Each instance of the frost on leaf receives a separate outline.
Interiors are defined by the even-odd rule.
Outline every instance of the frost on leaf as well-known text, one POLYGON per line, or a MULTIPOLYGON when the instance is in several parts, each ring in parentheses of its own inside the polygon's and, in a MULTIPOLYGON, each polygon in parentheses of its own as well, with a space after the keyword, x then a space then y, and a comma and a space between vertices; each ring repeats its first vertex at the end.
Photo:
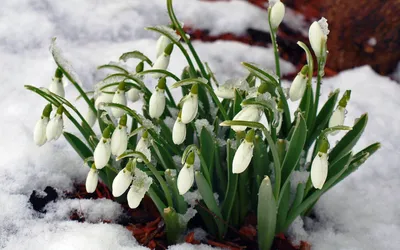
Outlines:
POLYGON ((175 31, 175 30, 167 26, 161 25, 157 25, 159 26, 154 26, 145 28, 146 30, 150 30, 155 31, 162 34, 163 35, 167 36, 169 39, 175 43, 178 43, 180 39, 180 37, 175 31))
POLYGON ((56 38, 54 37, 49 48, 57 65, 61 68, 66 75, 66 76, 70 81, 79 85, 80 86, 82 86, 82 81, 80 80, 78 75, 75 70, 70 63, 65 57, 62 51, 58 46, 56 40, 56 38))

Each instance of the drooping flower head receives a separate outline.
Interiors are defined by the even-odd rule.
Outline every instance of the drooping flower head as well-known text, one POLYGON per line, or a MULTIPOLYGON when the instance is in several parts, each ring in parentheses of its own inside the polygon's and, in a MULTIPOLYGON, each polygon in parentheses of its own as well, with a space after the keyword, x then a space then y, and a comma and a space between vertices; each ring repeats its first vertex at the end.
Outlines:
POLYGON ((328 157, 327 152, 329 148, 329 143, 326 137, 322 141, 321 145, 318 152, 313 161, 311 167, 311 179, 313 186, 317 189, 322 189, 327 177, 328 173, 328 157))
MULTIPOLYGON (((336 126, 340 126, 344 124, 345 116, 346 112, 346 108, 347 104, 350 99, 351 91, 349 90, 347 90, 344 94, 339 103, 337 107, 333 113, 329 121, 329 127, 331 128, 336 126)), ((334 135, 338 133, 338 131, 334 131, 332 134, 334 135)))
POLYGON ((291 101, 295 101, 300 100, 303 96, 307 85, 308 77, 308 73, 309 69, 308 65, 304 65, 302 69, 297 75, 293 81, 291 87, 290 86, 289 96, 291 101))
POLYGON ((36 145, 41 146, 45 144, 47 140, 46 133, 46 129, 48 125, 49 121, 49 118, 52 111, 52 104, 47 104, 43 110, 41 118, 38 120, 35 126, 34 131, 34 141, 36 145))
MULTIPOLYGON (((118 104, 126 106, 127 104, 127 102, 125 94, 125 82, 121 82, 118 87, 118 88, 115 93, 112 100, 112 103, 118 104)), ((126 113, 124 110, 117 107, 112 107, 111 110, 114 117, 118 119, 126 113)))
POLYGON ((191 89, 190 93, 185 97, 184 96, 184 100, 182 104, 182 108, 181 119, 182 123, 187 124, 193 121, 197 114, 198 110, 198 84, 194 84, 191 89))
POLYGON ((163 113, 165 108, 166 100, 165 95, 166 83, 166 79, 162 77, 159 81, 157 86, 150 98, 149 105, 149 117, 158 119, 163 113))
POLYGON ((113 155, 118 156, 125 152, 127 148, 128 144, 128 140, 127 127, 126 125, 127 121, 127 116, 126 114, 121 117, 119 124, 115 129, 112 135, 111 140, 111 151, 113 155))
MULTIPOLYGON (((88 110, 86 114, 85 119, 91 128, 92 127, 93 127, 97 119, 97 115, 96 114, 92 109, 93 108, 88 107, 88 110)), ((93 97, 90 101, 94 104, 95 102, 94 98, 93 97)))
POLYGON ((172 132, 172 137, 174 144, 179 145, 183 143, 186 137, 186 125, 182 122, 181 117, 181 110, 178 114, 178 116, 174 124, 172 132))
MULTIPOLYGON (((141 137, 136 146, 135 151, 142 153, 147 159, 149 161, 151 161, 151 156, 150 145, 149 136, 147 131, 144 131, 141 137)), ((142 159, 137 159, 138 162, 142 162, 142 159)))
POLYGON ((180 170, 177 181, 177 184, 179 192, 182 195, 189 191, 189 190, 192 186, 194 182, 194 167, 193 167, 195 159, 195 153, 191 152, 187 158, 185 163, 181 170, 180 170))
POLYGON ((96 168, 94 163, 93 163, 91 168, 87 176, 85 185, 87 193, 92 193, 95 191, 98 184, 98 171, 96 168))
POLYGON ((102 169, 103 167, 107 165, 111 155, 110 137, 111 135, 111 128, 109 125, 103 132, 102 138, 99 141, 95 149, 94 154, 94 161, 97 169, 102 169))
POLYGON ((232 172, 238 174, 244 172, 248 167, 250 163, 253 156, 254 142, 255 132, 252 128, 246 135, 245 139, 244 139, 235 153, 232 165, 232 172))
POLYGON ((314 21, 310 27, 309 32, 309 40, 312 48, 317 58, 324 57, 325 57, 327 52, 327 48, 326 45, 329 32, 327 20, 328 19, 322 18, 318 21, 314 21))
MULTIPOLYGON (((167 69, 170 61, 170 56, 173 50, 173 43, 169 43, 171 44, 167 45, 163 53, 159 56, 157 58, 154 64, 153 65, 152 69, 156 69, 165 70, 167 69)), ((159 73, 153 73, 152 75, 154 79, 162 77, 165 74, 159 73)))
POLYGON ((65 97, 65 92, 63 82, 62 80, 63 74, 60 68, 57 68, 52 82, 49 87, 49 91, 59 96, 64 97, 65 97))
POLYGON ((150 177, 144 172, 137 168, 135 168, 131 186, 127 195, 127 198, 129 207, 133 209, 138 207, 141 201, 146 193, 149 189, 152 183, 152 178, 150 177))
POLYGON ((120 171, 114 179, 112 185, 112 193, 114 197, 118 197, 125 193, 125 192, 129 187, 131 185, 133 178, 132 174, 134 171, 136 167, 136 159, 130 159, 127 164, 125 168, 120 171))
POLYGON ((62 105, 60 105, 57 110, 56 114, 55 115, 49 122, 46 129, 46 136, 48 141, 55 140, 56 140, 61 136, 63 129, 63 113, 64 109, 62 105))

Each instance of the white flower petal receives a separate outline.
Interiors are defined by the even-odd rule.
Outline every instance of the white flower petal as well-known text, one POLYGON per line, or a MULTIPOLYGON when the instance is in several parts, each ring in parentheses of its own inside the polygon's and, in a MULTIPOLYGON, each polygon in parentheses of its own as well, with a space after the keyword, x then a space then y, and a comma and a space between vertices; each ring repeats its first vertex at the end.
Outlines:
POLYGON ((90 107, 89 106, 85 119, 91 128, 92 127, 93 127, 97 119, 96 115, 90 107))
POLYGON ((120 171, 114 179, 112 185, 112 193, 114 197, 118 197, 122 195, 129 187, 132 181, 132 173, 125 168, 124 169, 120 171))
POLYGON ((161 90, 157 88, 155 92, 152 95, 149 102, 149 114, 151 118, 158 118, 163 114, 165 107, 166 101, 164 93, 164 90, 161 90))
MULTIPOLYGON (((125 97, 125 92, 121 90, 117 90, 114 95, 112 101, 112 103, 120 104, 126 106, 127 104, 126 95, 125 97)), ((118 119, 126 113, 125 111, 121 109, 116 107, 112 107, 111 110, 114 117, 118 119)))
POLYGON ((156 56, 157 58, 163 55, 164 51, 166 48, 171 42, 169 38, 163 35, 161 35, 157 41, 156 46, 156 56))
POLYGON ((322 153, 320 151, 314 159, 311 166, 311 179, 313 186, 317 189, 322 189, 323 186, 326 180, 328 172, 328 157, 326 153, 322 153))
POLYGON ((140 98, 140 90, 139 90, 135 88, 131 88, 127 93, 127 97, 130 101, 134 103, 135 102, 139 100, 140 98))
POLYGON ((96 190, 98 183, 98 173, 96 169, 91 168, 88 174, 86 179, 86 183, 85 184, 87 193, 92 193, 96 190))
MULTIPOLYGON (((245 106, 233 119, 234 120, 239 120, 255 122, 259 122, 261 118, 261 113, 258 107, 254 105, 247 105, 249 106, 245 106)), ((243 131, 248 127, 244 126, 232 126, 231 128, 235 131, 237 132, 239 131, 243 131)))
POLYGON ((235 92, 233 88, 229 89, 224 87, 219 87, 215 89, 214 88, 214 92, 218 97, 226 99, 234 99, 235 95, 235 92))
POLYGON ((312 48, 316 56, 316 57, 320 57, 321 55, 325 55, 326 51, 321 51, 322 47, 326 43, 327 39, 327 35, 329 34, 328 25, 328 24, 325 18, 321 18, 321 20, 317 22, 318 21, 314 21, 310 27, 309 32, 309 40, 312 48))
POLYGON ((285 7, 283 3, 279 1, 278 1, 272 6, 270 20, 272 28, 275 29, 279 26, 283 19, 285 14, 285 7))
POLYGON ((48 117, 44 117, 42 116, 40 120, 38 120, 35 126, 34 131, 34 141, 36 145, 41 146, 45 144, 47 140, 46 133, 46 129, 48 125, 49 121, 49 119, 48 117))
POLYGON ((179 118, 175 121, 172 133, 172 137, 174 144, 178 145, 183 143, 186 137, 186 125, 181 122, 179 118))
POLYGON ((249 165, 253 156, 253 152, 254 144, 245 140, 243 140, 236 152, 234 156, 232 167, 233 174, 234 173, 241 173, 245 171, 249 165))
POLYGON ((144 172, 137 168, 135 170, 134 178, 133 176, 132 184, 127 196, 128 202, 129 207, 133 209, 139 206, 139 205, 145 194, 149 189, 152 183, 152 178, 151 178, 144 172))
POLYGON ((111 103, 113 99, 113 94, 106 93, 101 93, 96 99, 95 101, 95 105, 96 109, 100 109, 101 108, 100 104, 103 103, 111 103))
MULTIPOLYGON (((152 69, 157 69, 166 70, 168 67, 170 59, 170 56, 163 53, 162 55, 158 57, 153 65, 152 69)), ((153 73, 152 76, 156 79, 164 76, 164 74, 158 73, 153 73)))
POLYGON ((49 121, 49 122, 46 129, 46 136, 48 141, 55 140, 56 140, 61 136, 63 128, 63 120, 61 115, 57 114, 49 121))
MULTIPOLYGON (((138 142, 137 147, 136 145, 135 151, 140 152, 143 154, 144 154, 148 161, 151 161, 151 152, 149 148, 150 145, 148 139, 142 137, 138 142)), ((137 159, 137 162, 142 162, 142 159, 137 159)))
POLYGON ((62 97, 65 97, 65 92, 63 84, 62 79, 55 77, 54 77, 52 82, 49 87, 49 91, 53 93, 62 97))
POLYGON ((99 142, 95 149, 94 154, 94 161, 97 169, 101 169, 105 167, 103 166, 106 166, 110 158, 111 154, 111 149, 109 139, 102 138, 99 142))
POLYGON ((184 102, 182 108, 181 119, 182 123, 187 124, 194 120, 195 116, 196 117, 198 110, 198 95, 196 94, 189 94, 189 95, 184 102))
POLYGON ((189 191, 189 190, 192 186, 194 182, 194 169, 192 165, 189 165, 185 164, 181 170, 180 170, 177 181, 177 186, 180 194, 182 195, 189 191))
POLYGON ((111 151, 113 155, 118 156, 125 152, 127 148, 128 142, 127 127, 125 126, 118 126, 114 131, 111 138, 111 151))
POLYGON ((301 74, 298 74, 293 81, 292 85, 291 85, 289 93, 290 99, 291 101, 295 101, 299 100, 303 97, 307 84, 307 77, 301 74))
MULTIPOLYGON (((340 126, 344 124, 345 116, 345 108, 338 106, 333 113, 329 121, 329 127, 331 128, 336 126, 340 126)), ((339 131, 336 131, 331 133, 333 135, 339 133, 339 131)))

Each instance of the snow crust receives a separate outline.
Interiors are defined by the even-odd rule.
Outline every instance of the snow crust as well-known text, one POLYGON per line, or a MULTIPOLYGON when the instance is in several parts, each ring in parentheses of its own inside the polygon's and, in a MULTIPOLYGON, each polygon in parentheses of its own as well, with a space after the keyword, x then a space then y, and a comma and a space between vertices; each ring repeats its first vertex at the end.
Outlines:
MULTIPOLYGON (((48 88, 56 67, 48 49, 52 37, 57 36, 58 45, 75 69, 86 91, 106 75, 107 71, 95 71, 96 66, 117 60, 122 53, 136 49, 140 50, 154 60, 157 35, 142 28, 168 23, 164 0, 83 1, 79 0, 58 1, 42 0, 2 0, 0 11, 0 185, 0 249, 147 249, 138 245, 131 233, 119 225, 100 223, 105 220, 115 221, 121 212, 118 204, 105 200, 69 200, 61 198, 47 205, 45 215, 35 212, 27 202, 32 190, 42 190, 47 186, 54 186, 62 197, 62 191, 72 191, 74 183, 84 183, 88 169, 82 165, 82 161, 63 138, 38 148, 33 142, 33 126, 40 117, 45 101, 23 88, 24 83, 48 88), (87 220, 84 224, 69 220, 68 215, 75 210, 82 212, 87 220)), ((399 195, 400 180, 399 161, 400 112, 399 85, 387 78, 378 76, 367 66, 344 72, 323 82, 321 101, 326 100, 327 94, 335 88, 353 89, 352 98, 347 109, 346 125, 352 125, 354 119, 365 112, 369 113, 369 124, 356 149, 360 149, 376 141, 382 141, 382 148, 355 173, 328 193, 317 203, 315 211, 316 219, 297 219, 289 231, 294 240, 308 240, 315 249, 394 249, 400 244, 399 195)), ((209 29, 212 34, 231 32, 240 35, 249 27, 267 31, 266 12, 244 1, 236 1, 213 3, 194 0, 175 0, 174 4, 178 16, 183 22, 196 28, 209 29)), ((208 61, 220 83, 232 77, 242 77, 245 71, 239 62, 249 61, 273 69, 274 62, 272 49, 252 47, 234 42, 222 42, 208 43, 194 42, 195 46, 203 61, 208 61)), ((186 64, 181 53, 176 49, 171 58, 171 71, 178 75, 186 64)), ((78 94, 71 84, 66 89, 66 97, 72 101, 78 94)), ((169 249, 210 249, 206 246, 194 246, 183 244, 169 249)), ((282 73, 294 72, 294 66, 282 60, 282 73)), ((77 132, 67 119, 64 128, 70 132, 77 132)), ((156 81, 145 78, 150 90, 155 88, 156 81)), ((86 104, 81 100, 76 103, 80 110, 86 110, 86 104)), ((137 62, 133 60, 126 65, 132 70, 137 62)), ((181 91, 175 88, 172 95, 179 97, 181 91)), ((141 104, 137 103, 132 106, 140 111, 141 104)))

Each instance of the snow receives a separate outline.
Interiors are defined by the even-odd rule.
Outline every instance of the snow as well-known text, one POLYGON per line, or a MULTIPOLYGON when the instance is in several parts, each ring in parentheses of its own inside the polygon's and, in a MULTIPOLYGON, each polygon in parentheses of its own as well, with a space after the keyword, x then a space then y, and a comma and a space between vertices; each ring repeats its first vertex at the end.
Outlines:
MULTIPOLYGON (((66 58, 73 66, 87 91, 105 75, 104 70, 96 71, 96 66, 117 60, 122 53, 138 49, 154 60, 157 35, 142 28, 169 23, 164 0, 133 1, 129 0, 112 1, 102 0, 97 1, 3 0, 0 12, 0 109, 1 118, 0 127, 0 249, 146 249, 139 246, 129 231, 114 223, 121 212, 119 205, 107 200, 72 200, 60 198, 46 206, 47 214, 36 213, 29 205, 29 196, 33 190, 42 190, 47 186, 55 187, 61 197, 64 191, 73 191, 73 183, 84 183, 88 169, 63 138, 38 148, 33 142, 33 127, 40 116, 45 102, 35 94, 24 89, 25 83, 46 88, 50 83, 56 67, 48 49, 52 37, 56 36, 58 44, 66 58), (85 223, 69 221, 68 217, 73 210, 83 213, 86 219, 85 223), (110 219, 111 224, 100 223, 110 219)), ((296 220, 290 231, 294 240, 307 240, 317 249, 393 249, 400 244, 399 196, 397 190, 400 185, 400 174, 398 170, 400 158, 398 139, 400 135, 399 97, 400 87, 393 81, 377 75, 367 66, 344 72, 335 77, 324 81, 322 101, 326 100, 327 93, 337 87, 353 89, 352 98, 348 107, 347 125, 364 112, 369 112, 370 121, 365 133, 358 145, 358 149, 376 141, 382 141, 382 148, 357 171, 346 180, 321 198, 315 209, 317 219, 296 220)), ((187 25, 210 30, 211 34, 231 32, 240 35, 249 27, 267 31, 266 12, 244 1, 237 1, 214 3, 192 0, 174 0, 177 14, 187 25)), ((203 61, 207 61, 220 82, 236 77, 241 77, 245 71, 239 62, 248 61, 273 69, 274 62, 272 49, 253 47, 241 43, 220 41, 213 43, 194 43, 203 61)), ((177 75, 186 64, 181 53, 176 49, 171 58, 170 70, 177 75)), ((78 94, 71 84, 66 89, 66 97, 72 101, 78 94)), ((169 249, 210 249, 206 246, 194 246, 183 244, 169 249)), ((282 61, 282 73, 293 72, 294 68, 290 63, 282 61)), ((76 131, 69 121, 65 121, 65 130, 72 132, 76 131)), ((86 104, 81 100, 76 103, 80 110, 87 110, 86 104)), ((155 86, 156 81, 145 79, 150 89, 155 86)), ((133 70, 136 61, 132 59, 127 63, 133 70)), ((173 96, 180 96, 179 89, 174 89, 173 96)), ((133 107, 141 108, 137 102, 133 107)))

